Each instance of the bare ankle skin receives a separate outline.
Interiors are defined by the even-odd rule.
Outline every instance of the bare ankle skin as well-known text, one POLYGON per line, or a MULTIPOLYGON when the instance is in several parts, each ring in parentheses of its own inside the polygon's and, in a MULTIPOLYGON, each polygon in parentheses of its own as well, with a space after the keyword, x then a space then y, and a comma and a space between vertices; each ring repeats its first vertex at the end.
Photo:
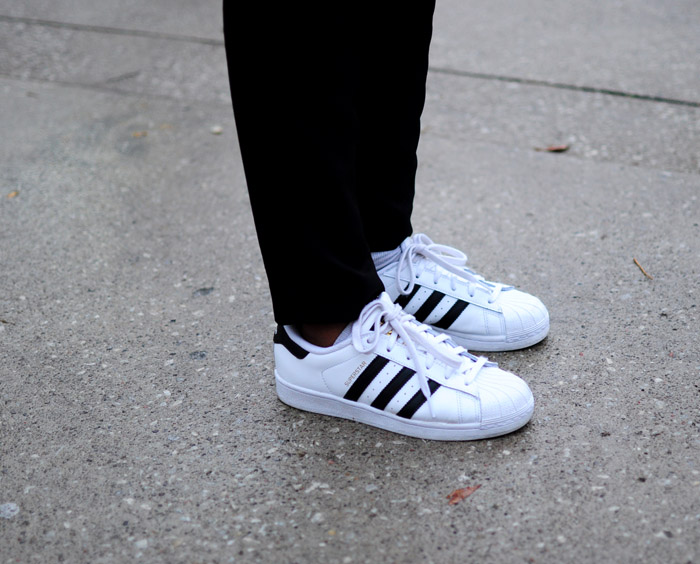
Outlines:
POLYGON ((299 329, 302 337, 311 344, 322 347, 328 347, 333 345, 343 330, 347 325, 347 323, 332 323, 330 324, 300 324, 299 329))

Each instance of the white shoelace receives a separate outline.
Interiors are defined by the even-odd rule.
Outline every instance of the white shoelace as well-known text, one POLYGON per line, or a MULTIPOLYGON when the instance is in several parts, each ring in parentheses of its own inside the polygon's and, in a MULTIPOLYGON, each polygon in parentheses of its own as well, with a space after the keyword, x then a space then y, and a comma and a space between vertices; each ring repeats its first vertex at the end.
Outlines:
POLYGON ((463 384, 468 385, 472 383, 481 369, 488 361, 485 357, 474 357, 463 348, 454 344, 447 335, 434 332, 427 325, 417 322, 413 316, 407 313, 398 305, 393 303, 387 293, 382 293, 380 298, 365 306, 352 329, 353 346, 359 351, 365 353, 374 352, 378 346, 382 335, 389 334, 387 352, 389 352, 400 338, 409 351, 409 359, 413 361, 421 391, 427 399, 431 415, 435 417, 431 400, 432 396, 428 382, 427 372, 438 359, 453 370, 445 375, 445 379, 456 377, 464 377, 463 384), (389 331, 382 326, 389 324, 389 331))
POLYGON ((399 293, 406 296, 411 293, 415 286, 415 281, 426 268, 425 260, 419 260, 423 258, 438 265, 434 269, 434 283, 436 284, 441 276, 450 275, 451 289, 455 291, 457 278, 467 282, 468 294, 473 297, 476 289, 481 289, 489 293, 488 302, 493 303, 504 289, 511 288, 502 284, 487 281, 481 276, 466 268, 467 255, 455 248, 434 243, 426 234, 417 234, 412 237, 411 242, 404 248, 398 262, 396 282, 399 293), (409 284, 404 288, 399 277, 405 267, 408 272, 409 284), (443 268, 447 272, 442 272, 438 266, 443 268))

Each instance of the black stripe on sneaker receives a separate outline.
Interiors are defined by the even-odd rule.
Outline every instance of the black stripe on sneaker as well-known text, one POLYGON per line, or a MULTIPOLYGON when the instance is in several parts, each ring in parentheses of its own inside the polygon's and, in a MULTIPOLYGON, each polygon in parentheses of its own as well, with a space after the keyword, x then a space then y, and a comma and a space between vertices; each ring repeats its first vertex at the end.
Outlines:
POLYGON ((382 356, 378 356, 368 364, 359 375, 344 396, 344 399, 353 401, 357 401, 368 386, 377 375, 390 361, 382 356))
POLYGON ((431 324, 432 325, 440 329, 447 330, 456 320, 467 307, 470 303, 462 300, 457 300, 453 306, 449 309, 443 317, 436 322, 431 324))
POLYGON ((387 385, 380 393, 372 403, 371 406, 380 410, 384 410, 389 403, 393 398, 410 379, 415 374, 415 370, 405 367, 399 371, 399 372, 387 385))
POLYGON ((438 291, 434 291, 413 315, 418 321, 423 322, 437 306, 440 302, 446 295, 438 291))
MULTIPOLYGON (((409 419, 415 414, 415 412, 428 400, 420 389, 404 406, 397 414, 397 416, 409 419)), ((440 384, 432 380, 428 380, 429 387, 432 395, 440 387, 440 384)))
POLYGON ((309 353, 302 347, 292 340, 282 325, 278 325, 277 329, 273 337, 273 342, 283 346, 294 356, 299 359, 305 358, 309 353))
POLYGON ((416 284, 410 294, 404 295, 400 295, 395 301, 401 308, 405 308, 411 300, 421 288, 420 286, 416 284))

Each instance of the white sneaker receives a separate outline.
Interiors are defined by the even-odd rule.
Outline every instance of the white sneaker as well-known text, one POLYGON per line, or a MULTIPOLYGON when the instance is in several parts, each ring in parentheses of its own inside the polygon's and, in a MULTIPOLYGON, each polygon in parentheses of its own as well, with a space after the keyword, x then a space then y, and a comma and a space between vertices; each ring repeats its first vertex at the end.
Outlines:
POLYGON ((351 338, 327 348, 315 346, 303 340, 291 326, 279 326, 274 338, 275 372, 278 396, 286 404, 304 410, 358 421, 397 433, 425 439, 448 440, 474 440, 506 434, 526 424, 533 414, 534 402, 530 389, 522 379, 498 368, 496 364, 469 354, 447 337, 418 322, 382 293, 380 297, 366 306, 353 326, 351 338))
POLYGON ((471 350, 496 352, 516 350, 534 345, 545 338, 549 330, 549 318, 548 311, 539 299, 509 286, 487 281, 481 276, 466 268, 467 256, 460 251, 448 246, 436 244, 424 234, 417 234, 402 242, 400 259, 377 271, 392 299, 419 320, 449 335, 460 345, 471 350))

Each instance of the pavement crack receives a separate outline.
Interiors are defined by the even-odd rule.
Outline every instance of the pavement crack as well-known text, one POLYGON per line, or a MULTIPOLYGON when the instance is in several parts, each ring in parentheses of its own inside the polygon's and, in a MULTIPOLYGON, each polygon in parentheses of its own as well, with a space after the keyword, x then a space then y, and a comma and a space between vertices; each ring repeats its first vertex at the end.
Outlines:
POLYGON ((700 101, 691 101, 652 95, 641 94, 612 89, 581 85, 577 85, 537 79, 532 79, 502 75, 461 70, 430 66, 429 68, 430 72, 455 76, 530 85, 589 93, 594 93, 647 101, 692 107, 700 107, 700 101))
MULTIPOLYGON (((700 108, 700 101, 686 100, 654 95, 643 94, 607 88, 570 84, 552 81, 454 69, 435 66, 429 66, 429 72, 462 77, 529 85, 588 93, 594 93, 644 101, 700 108)), ((108 26, 75 23, 4 15, 0 15, 0 22, 21 23, 49 27, 107 34, 186 42, 223 47, 224 39, 218 39, 142 30, 133 30, 108 26)), ((109 79, 104 84, 122 80, 136 76, 132 72, 109 79)))
MULTIPOLYGON (((103 81, 96 83, 87 83, 72 81, 30 77, 19 77, 12 74, 0 71, 0 79, 3 79, 17 82, 50 85, 58 86, 68 88, 75 88, 108 94, 118 95, 141 98, 145 97, 181 103, 209 103, 224 106, 230 106, 230 102, 222 102, 207 100, 201 100, 190 98, 173 96, 167 94, 126 90, 116 87, 110 87, 103 81)), ((114 84, 114 79, 107 79, 111 80, 110 84, 114 84)))
POLYGON ((23 23, 29 25, 33 25, 56 28, 116 35, 180 41, 207 45, 224 46, 224 39, 219 39, 209 38, 143 30, 135 30, 88 24, 83 24, 41 19, 0 15, 0 21, 11 23, 23 23))
POLYGON ((108 78, 93 85, 97 86, 111 84, 125 80, 137 77, 141 72, 140 70, 134 71, 126 72, 116 76, 108 78))

